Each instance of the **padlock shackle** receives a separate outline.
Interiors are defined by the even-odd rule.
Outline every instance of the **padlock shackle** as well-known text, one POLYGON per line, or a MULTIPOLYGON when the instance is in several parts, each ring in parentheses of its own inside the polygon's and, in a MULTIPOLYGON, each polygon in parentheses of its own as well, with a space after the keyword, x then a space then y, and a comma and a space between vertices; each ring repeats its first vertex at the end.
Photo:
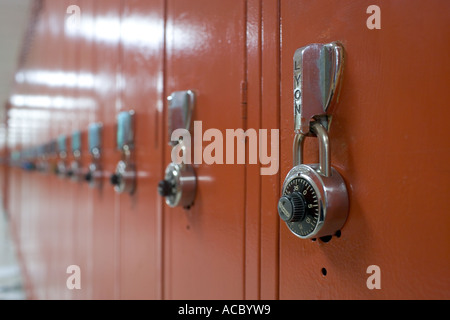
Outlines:
MULTIPOLYGON (((330 149, 330 145, 327 131, 324 127, 320 122, 312 122, 311 125, 311 131, 314 135, 318 137, 319 147, 319 167, 318 171, 322 176, 327 177, 331 177, 331 168, 330 149)), ((306 135, 299 133, 295 135, 293 146, 293 165, 295 166, 299 165, 303 163, 303 148, 304 142, 306 135)))
POLYGON ((293 147, 293 165, 294 167, 303 163, 303 147, 306 135, 299 133, 297 133, 294 138, 293 147))
POLYGON ((326 177, 331 176, 331 168, 330 149, 330 145, 327 130, 318 122, 314 122, 311 127, 311 131, 318 137, 319 145, 319 173, 326 177))

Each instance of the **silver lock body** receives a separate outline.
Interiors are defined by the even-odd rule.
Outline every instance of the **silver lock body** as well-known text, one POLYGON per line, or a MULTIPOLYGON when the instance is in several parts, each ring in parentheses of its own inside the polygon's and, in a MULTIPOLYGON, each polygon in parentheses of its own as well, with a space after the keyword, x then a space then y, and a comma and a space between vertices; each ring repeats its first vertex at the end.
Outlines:
POLYGON ((74 159, 70 164, 67 174, 72 179, 70 180, 78 182, 82 179, 83 171, 81 164, 81 131, 77 131, 72 134, 71 141, 72 148, 71 146, 71 148, 74 159))
POLYGON ((128 193, 132 194, 135 190, 136 182, 136 173, 134 164, 122 160, 118 162, 116 167, 115 176, 117 180, 114 184, 114 190, 119 193, 128 193))
POLYGON ((71 180, 77 182, 81 180, 83 174, 82 169, 80 164, 80 160, 76 159, 78 160, 73 160, 70 164, 68 175, 70 176, 71 180))
MULTIPOLYGON (((283 196, 291 197, 294 192, 300 193, 305 192, 300 198, 304 203, 305 211, 301 219, 297 221, 285 221, 289 229, 297 236, 301 238, 314 238, 332 235, 337 231, 341 229, 347 219, 348 209, 348 195, 345 182, 337 170, 331 166, 330 151, 330 145, 327 131, 319 122, 311 123, 311 133, 317 136, 319 143, 319 164, 303 164, 303 154, 302 150, 305 136, 301 134, 297 135, 293 145, 294 166, 287 175, 282 190, 283 196), (305 195, 309 195, 308 199, 304 198, 305 195)), ((280 208, 280 202, 279 207, 280 216, 283 220, 283 208, 280 208)))
POLYGON ((304 239, 315 238, 332 235, 343 227, 347 218, 348 208, 348 203, 347 190, 342 176, 333 168, 331 168, 331 175, 327 178, 318 172, 320 164, 302 165, 304 164, 293 167, 286 177, 282 190, 283 195, 287 195, 287 187, 295 178, 304 179, 314 188, 314 192, 317 196, 317 203, 318 207, 317 222, 313 221, 315 225, 312 232, 305 233, 301 227, 303 221, 289 222, 285 222, 292 233, 299 237, 304 239))
POLYGON ((134 111, 123 111, 118 114, 117 121, 117 147, 120 151, 122 155, 122 160, 119 161, 116 167, 115 173, 111 176, 110 180, 114 188, 117 193, 125 193, 133 194, 136 188, 136 170, 132 154, 134 147, 134 111))
POLYGON ((57 172, 56 170, 58 176, 62 178, 63 177, 65 177, 67 172, 66 164, 64 159, 59 159, 56 165, 57 172))
POLYGON ((101 137, 102 127, 103 127, 101 123, 90 123, 88 130, 88 141, 89 149, 91 156, 91 161, 88 167, 88 171, 85 176, 85 180, 89 183, 90 188, 100 188, 102 184, 102 180, 103 176, 101 162, 101 137))
POLYGON ((62 135, 58 137, 57 142, 58 154, 59 158, 56 164, 56 173, 57 173, 59 177, 65 177, 68 171, 66 163, 67 154, 66 143, 66 136, 62 135))
POLYGON ((89 164, 87 176, 86 174, 85 179, 89 184, 89 186, 93 188, 97 188, 101 187, 102 183, 102 180, 103 176, 100 164, 96 163, 97 162, 93 162, 89 164))
POLYGON ((196 177, 194 169, 191 165, 180 164, 170 163, 166 168, 164 180, 171 184, 171 192, 165 196, 166 205, 167 204, 171 207, 181 206, 185 208, 191 206, 194 202, 196 191, 196 177))

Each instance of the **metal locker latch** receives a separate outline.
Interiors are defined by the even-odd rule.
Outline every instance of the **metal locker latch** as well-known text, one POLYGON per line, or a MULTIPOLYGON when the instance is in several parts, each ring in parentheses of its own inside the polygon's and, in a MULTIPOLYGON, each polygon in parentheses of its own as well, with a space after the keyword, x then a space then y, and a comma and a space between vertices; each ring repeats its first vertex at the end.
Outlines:
POLYGON ((67 155, 66 136, 64 135, 60 135, 57 139, 58 160, 57 160, 55 172, 59 177, 63 177, 66 176, 67 171, 66 162, 67 155))
POLYGON ((113 185, 116 192, 121 193, 126 192, 130 194, 134 193, 136 185, 136 170, 132 155, 134 147, 134 121, 135 111, 123 111, 118 114, 117 121, 117 148, 121 151, 122 159, 118 162, 115 173, 111 175, 110 180, 111 184, 113 185))
MULTIPOLYGON (((195 199, 197 180, 193 166, 182 159, 181 161, 173 162, 168 165, 165 171, 165 175, 164 180, 160 181, 158 185, 158 191, 161 196, 165 197, 166 203, 171 207, 180 206, 187 209, 191 207, 195 199)), ((168 125, 169 143, 173 148, 172 152, 176 148, 182 151, 183 157, 186 155, 186 145, 181 138, 177 141, 172 141, 171 137, 173 132, 177 129, 181 129, 190 130, 192 116, 195 103, 195 95, 193 91, 189 90, 187 91, 181 91, 173 92, 168 98, 169 105, 168 108, 168 125)))
POLYGON ((294 126, 295 136, 293 146, 293 167, 286 176, 282 189, 282 195, 278 203, 278 210, 280 218, 284 221, 292 233, 301 238, 313 238, 333 235, 337 231, 344 225, 348 212, 348 195, 345 183, 341 175, 331 166, 330 151, 330 144, 328 134, 333 109, 336 104, 342 75, 344 60, 344 48, 340 43, 334 42, 327 44, 312 44, 296 50, 294 57, 294 126), (319 138, 319 164, 303 164, 302 152, 304 140, 307 136, 319 138))
POLYGON ((81 166, 81 131, 77 131, 72 134, 71 141, 71 146, 72 154, 74 159, 71 162, 66 174, 68 176, 74 181, 80 181, 83 174, 81 166))
POLYGON ((90 187, 101 187, 102 181, 101 151, 101 137, 102 123, 91 123, 88 128, 88 137, 89 151, 91 155, 91 161, 88 168, 88 171, 85 176, 85 180, 88 182, 90 187))

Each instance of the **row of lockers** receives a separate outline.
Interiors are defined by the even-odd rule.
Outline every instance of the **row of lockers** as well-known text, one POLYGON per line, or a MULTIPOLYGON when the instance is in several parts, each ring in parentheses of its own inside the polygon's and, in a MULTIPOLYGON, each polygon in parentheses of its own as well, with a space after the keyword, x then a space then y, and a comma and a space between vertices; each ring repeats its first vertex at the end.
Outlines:
MULTIPOLYGON (((74 182, 71 178, 13 168, 9 171, 8 210, 16 227, 19 246, 32 297, 41 298, 222 298, 244 298, 244 194, 243 165, 198 168, 199 185, 196 204, 191 210, 169 209, 157 191, 157 186, 170 159, 170 148, 167 143, 166 97, 173 91, 191 89, 198 91, 195 119, 202 119, 205 126, 221 129, 243 127, 241 82, 245 80, 244 54, 245 44, 242 34, 245 29, 245 0, 232 3, 202 1, 195 10, 190 2, 180 1, 170 4, 165 1, 68 1, 62 2, 44 1, 39 4, 25 63, 18 71, 16 88, 12 94, 9 119, 11 151, 27 150, 66 136, 67 155, 64 159, 67 166, 75 159, 71 150, 72 132, 81 131, 80 166, 86 169, 93 159, 88 149, 88 126, 92 123, 102 122, 102 161, 103 183, 101 188, 91 188, 85 181, 74 182), (117 116, 120 111, 135 110, 135 140, 134 157, 137 179, 134 195, 116 193, 108 180, 122 157, 116 146, 117 116), (213 199, 201 200, 207 192, 218 193, 217 188, 224 188, 231 183, 240 183, 240 196, 227 191, 234 201, 227 201, 218 211, 213 199), (191 56, 196 48, 215 51, 214 58, 204 64, 202 77, 191 56), (67 290, 68 265, 79 265, 81 272, 81 290, 67 290), (67 7, 78 4, 81 19, 77 31, 73 31, 67 7), (173 84, 169 73, 186 75, 173 84), (224 110, 223 116, 215 117, 219 109, 224 110), (215 31, 219 38, 209 39, 215 31), (174 16, 164 19, 170 10, 174 16), (74 74, 78 76, 74 82, 69 81, 74 74), (210 99, 221 96, 219 102, 210 99)), ((60 147, 51 153, 48 160, 55 165, 61 160, 60 147)))
MULTIPOLYGON (((449 201, 446 183, 450 174, 445 167, 450 155, 445 126, 424 127, 431 115, 449 116, 444 93, 448 85, 448 41, 441 40, 448 23, 449 4, 445 1, 427 3, 416 1, 380 2, 381 29, 367 28, 369 0, 344 3, 336 1, 260 0, 104 0, 36 1, 7 110, 7 135, 5 159, 11 159, 9 165, 3 163, 2 182, 4 205, 11 221, 30 299, 191 299, 448 298, 450 294, 449 263, 449 201), (343 175, 349 194, 349 215, 344 227, 329 239, 304 240, 292 234, 278 216, 277 207, 283 181, 292 166, 293 120, 293 56, 296 49, 311 43, 327 43, 338 40, 345 47, 346 58, 341 93, 329 133, 332 166, 343 175), (279 171, 269 175, 261 175, 262 164, 194 164, 197 177, 196 199, 190 208, 168 207, 157 188, 171 159, 172 148, 168 143, 168 96, 180 90, 192 90, 196 96, 192 121, 202 121, 203 132, 212 127, 225 134, 227 129, 279 129, 279 171), (109 180, 124 156, 117 142, 118 115, 134 111, 134 141, 132 155, 136 171, 136 184, 132 193, 115 191, 109 180), (93 186, 83 179, 54 174, 50 168, 62 160, 69 171, 74 160, 85 176, 94 157, 89 144, 89 126, 101 122, 101 183, 93 186), (67 268, 74 265, 81 270, 81 289, 69 289, 67 268), (369 286, 375 269, 381 286, 369 286)), ((307 138, 304 147, 304 162, 318 163, 317 139, 307 138)))

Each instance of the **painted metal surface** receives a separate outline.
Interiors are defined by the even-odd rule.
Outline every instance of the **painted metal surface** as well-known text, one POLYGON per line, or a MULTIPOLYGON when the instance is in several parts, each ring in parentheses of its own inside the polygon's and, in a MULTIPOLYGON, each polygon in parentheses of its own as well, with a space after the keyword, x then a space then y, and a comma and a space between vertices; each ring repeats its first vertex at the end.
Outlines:
POLYGON ((102 139, 104 147, 102 151, 103 180, 102 187, 94 191, 92 218, 93 218, 93 299, 118 299, 120 295, 119 286, 119 226, 119 199, 109 181, 109 177, 114 171, 120 156, 116 151, 116 133, 115 126, 119 100, 117 84, 120 73, 120 41, 120 15, 121 9, 120 0, 95 2, 94 9, 94 31, 87 30, 87 34, 93 34, 94 48, 94 86, 96 105, 96 121, 103 122, 102 139))
MULTIPOLYGON (((448 169, 450 150, 445 125, 440 123, 450 115, 445 107, 450 69, 446 54, 450 48, 441 35, 447 28, 449 5, 444 0, 426 4, 418 1, 381 2, 381 29, 367 29, 369 1, 354 1, 344 4, 334 1, 209 0, 57 1, 46 0, 33 21, 8 108, 8 156, 11 162, 2 181, 4 200, 18 247, 29 299, 365 299, 446 298, 450 296, 449 262, 448 169), (346 63, 340 97, 329 132, 332 164, 345 178, 350 197, 350 215, 339 236, 333 236, 330 242, 305 240, 295 237, 278 218, 277 203, 284 178, 292 166, 293 116, 292 85, 292 58, 296 49, 312 43, 327 43, 340 40, 346 49, 346 63), (190 209, 168 207, 156 189, 172 156, 167 135, 167 96, 179 90, 193 90, 197 96, 192 121, 202 121, 200 135, 213 128, 225 135, 226 129, 279 129, 279 149, 268 150, 279 155, 279 171, 271 175, 260 175, 262 164, 194 164, 198 180, 196 197, 190 209), (15 165, 15 155, 80 129, 81 133, 81 167, 86 169, 91 160, 88 150, 87 126, 94 122, 102 122, 102 187, 91 188, 85 181, 75 182, 50 172, 58 159, 57 153, 48 152, 49 172, 26 171, 15 165), (135 193, 116 193, 109 180, 122 156, 116 147, 116 117, 120 111, 135 110, 135 147, 132 154, 138 176, 135 193), (67 267, 75 264, 81 268, 81 290, 69 290, 67 267), (382 290, 367 289, 368 266, 380 266, 382 290), (80 20, 73 19, 77 10, 68 12, 70 5, 80 7, 80 20)), ((309 137, 303 149, 305 163, 318 163, 317 140, 309 137)), ((205 152, 211 142, 206 139, 198 150, 205 152)), ((198 147, 203 136, 193 140, 198 147)), ((70 152, 66 161, 75 159, 70 152)))
MULTIPOLYGON (((188 298, 199 299, 232 298, 240 299, 244 297, 244 211, 245 169, 243 165, 209 165, 203 164, 194 165, 198 179, 196 196, 193 206, 188 210, 164 206, 164 299, 181 299, 188 298)), ((211 128, 216 128, 223 132, 227 129, 241 128, 243 124, 241 92, 240 90, 245 71, 244 51, 245 45, 243 34, 245 30, 245 1, 230 2, 197 0, 188 2, 177 0, 167 2, 166 39, 166 73, 165 90, 167 97, 172 92, 182 90, 193 90, 197 96, 192 121, 202 121, 202 133, 211 128)), ((164 136, 165 163, 170 163, 170 146, 165 142, 169 140, 164 136)), ((208 143, 204 143, 202 151, 208 143)))
POLYGON ((162 122, 163 92, 164 1, 126 1, 122 10, 121 31, 121 48, 123 83, 120 88, 120 110, 135 110, 135 146, 132 150, 137 174, 137 184, 133 195, 119 194, 120 234, 119 250, 120 254, 120 299, 162 299, 161 281, 162 275, 162 229, 161 203, 157 190, 157 185, 163 174, 161 167, 165 145, 161 143, 163 126, 162 122))
MULTIPOLYGON (((283 225, 280 230, 280 299, 313 299, 342 298, 346 299, 409 298, 428 299, 449 297, 449 283, 448 236, 450 221, 447 213, 449 208, 448 189, 443 183, 449 176, 445 168, 450 155, 444 127, 439 126, 434 130, 426 130, 428 115, 439 114, 443 119, 450 115, 445 106, 445 96, 440 94, 450 83, 441 70, 450 68, 444 53, 449 49, 448 43, 442 41, 439 30, 446 29, 449 5, 443 2, 424 3, 419 1, 381 2, 381 30, 370 30, 365 26, 370 14, 364 14, 372 1, 358 1, 344 4, 333 1, 281 1, 281 89, 281 176, 284 177, 291 166, 292 116, 292 58, 296 49, 310 43, 326 43, 337 40, 343 42, 347 55, 339 104, 333 116, 330 133, 333 166, 342 174, 348 187, 350 200, 350 213, 339 238, 334 236, 330 242, 297 240, 283 225), (369 290, 365 284, 369 276, 366 272, 369 265, 378 265, 381 271, 381 290, 369 290), (404 48, 415 47, 406 54, 404 48), (429 22, 425 24, 415 23, 419 20, 429 22)), ((317 163, 317 141, 305 141, 305 163, 317 163)))

